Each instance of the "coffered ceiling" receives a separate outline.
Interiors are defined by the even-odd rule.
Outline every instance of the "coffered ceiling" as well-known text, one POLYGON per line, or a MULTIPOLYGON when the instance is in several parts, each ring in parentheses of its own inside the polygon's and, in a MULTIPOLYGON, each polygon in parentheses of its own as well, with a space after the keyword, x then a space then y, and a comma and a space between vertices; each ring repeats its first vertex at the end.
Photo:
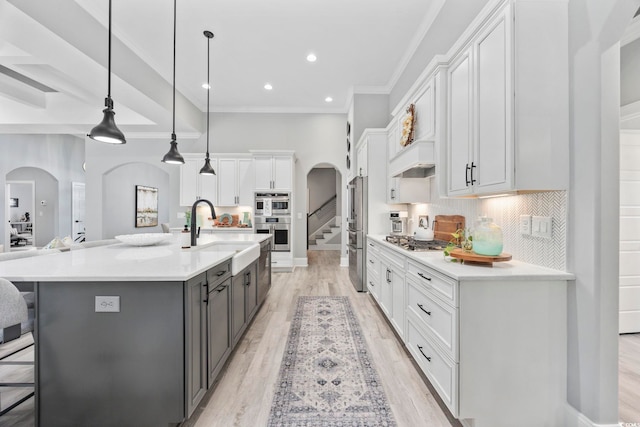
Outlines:
MULTIPOLYGON (((207 42, 202 30, 210 30, 216 35, 211 42, 211 110, 237 112, 313 112, 346 113, 352 92, 388 93, 446 0, 178 0, 177 11, 177 132, 198 135, 202 128, 202 112, 206 110, 206 90, 200 86, 207 80, 207 42), (311 64, 306 58, 309 53, 314 53, 318 59, 311 64), (267 82, 274 88, 269 91, 263 88, 267 82)), ((0 133, 66 133, 82 135, 99 122, 107 89, 108 0, 0 0, 0 133)), ((142 136, 169 133, 171 125, 173 30, 173 0, 113 0, 112 93, 118 126, 125 132, 142 136)))

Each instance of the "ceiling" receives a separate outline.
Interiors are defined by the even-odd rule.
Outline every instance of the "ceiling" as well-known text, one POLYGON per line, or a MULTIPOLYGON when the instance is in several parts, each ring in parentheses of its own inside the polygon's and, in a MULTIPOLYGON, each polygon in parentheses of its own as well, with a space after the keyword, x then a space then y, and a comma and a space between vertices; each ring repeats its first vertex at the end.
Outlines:
MULTIPOLYGON (((211 41, 211 110, 230 112, 281 112, 346 113, 353 93, 389 93, 446 0, 189 0, 178 2, 177 8, 176 131, 197 136, 202 128, 202 112, 207 110, 207 91, 200 86, 207 80, 207 41, 202 30, 210 30, 216 35, 211 41), (312 51, 318 60, 312 64, 305 59, 312 51), (274 87, 270 92, 263 88, 266 82, 274 87), (332 103, 325 102, 326 97, 334 98, 332 103)), ((107 89, 108 0, 0 0, 0 133, 66 133, 82 135, 99 122, 107 89)), ((114 0, 112 14, 112 95, 118 125, 125 133, 148 138, 170 132, 172 103, 173 5, 172 0, 114 0)))

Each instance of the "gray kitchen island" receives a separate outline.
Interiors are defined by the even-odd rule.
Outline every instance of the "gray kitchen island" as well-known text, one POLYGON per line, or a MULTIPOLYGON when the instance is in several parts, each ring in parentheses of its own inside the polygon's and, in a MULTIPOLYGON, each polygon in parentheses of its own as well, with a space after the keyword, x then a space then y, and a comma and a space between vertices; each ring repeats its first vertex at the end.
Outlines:
POLYGON ((167 426, 179 424, 190 416, 222 369, 241 333, 252 319, 263 300, 270 283, 263 270, 270 265, 259 265, 260 243, 271 236, 239 234, 202 236, 197 247, 183 250, 175 239, 154 246, 136 247, 119 244, 4 262, 0 264, 0 275, 23 289, 33 287, 36 297, 35 332, 35 402, 37 426, 167 426))

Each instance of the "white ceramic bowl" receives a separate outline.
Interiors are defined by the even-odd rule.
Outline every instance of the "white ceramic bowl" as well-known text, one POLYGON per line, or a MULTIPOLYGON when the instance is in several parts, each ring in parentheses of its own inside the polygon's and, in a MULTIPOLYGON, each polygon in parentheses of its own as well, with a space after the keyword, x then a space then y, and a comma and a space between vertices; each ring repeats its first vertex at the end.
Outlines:
POLYGON ((138 233, 140 234, 119 235, 114 238, 125 244, 133 246, 145 246, 154 245, 171 238, 173 234, 167 233, 138 233))

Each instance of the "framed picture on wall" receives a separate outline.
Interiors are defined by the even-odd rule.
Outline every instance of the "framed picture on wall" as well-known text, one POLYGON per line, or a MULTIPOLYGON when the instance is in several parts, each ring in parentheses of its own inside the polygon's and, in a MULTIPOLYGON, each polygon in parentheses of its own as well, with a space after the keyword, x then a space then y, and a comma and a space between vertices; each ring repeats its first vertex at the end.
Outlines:
POLYGON ((19 199, 17 198, 10 198, 9 201, 9 207, 19 207, 19 199))
POLYGON ((143 227, 151 227, 158 226, 158 189, 153 187, 144 186, 140 185, 136 185, 136 228, 143 227))

